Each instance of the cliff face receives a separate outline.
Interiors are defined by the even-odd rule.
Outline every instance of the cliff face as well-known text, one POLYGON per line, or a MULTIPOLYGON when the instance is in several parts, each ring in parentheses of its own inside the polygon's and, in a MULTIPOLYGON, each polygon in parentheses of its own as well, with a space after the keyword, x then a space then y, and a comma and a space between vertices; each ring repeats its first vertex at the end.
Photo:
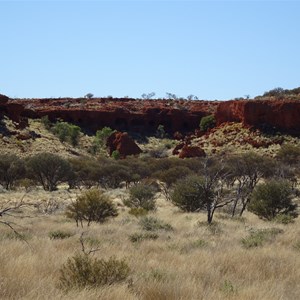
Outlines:
POLYGON ((300 101, 266 100, 252 100, 246 101, 242 101, 229 101, 220 103, 216 111, 216 119, 218 125, 225 122, 242 122, 246 126, 251 126, 259 128, 272 128, 292 134, 300 135, 300 101))
POLYGON ((26 118, 39 118, 46 115, 53 121, 59 118, 65 121, 74 123, 92 130, 96 130, 106 126, 122 131, 131 131, 143 133, 154 133, 159 125, 163 125, 165 130, 170 133, 178 132, 191 132, 198 128, 201 118, 206 115, 215 114, 217 125, 227 122, 241 122, 246 126, 261 128, 269 128, 286 132, 291 134, 300 135, 300 101, 284 100, 252 100, 226 101, 222 102, 216 101, 198 101, 162 100, 142 100, 126 98, 95 98, 91 99, 79 98, 75 99, 71 98, 47 99, 8 99, 6 96, 0 95, 0 116, 4 114, 22 126, 26 126, 26 118))
POLYGON ((165 130, 172 133, 179 131, 191 131, 199 127, 199 123, 202 117, 215 112, 218 102, 204 101, 147 100, 127 99, 112 99, 106 98, 84 99, 74 99, 67 98, 63 99, 48 99, 16 100, 9 100, 5 106, 5 112, 12 120, 16 121, 24 117, 39 118, 48 114, 50 120, 54 120, 59 118, 94 130, 107 126, 122 131, 132 131, 144 133, 155 132, 159 125, 163 125, 165 130))

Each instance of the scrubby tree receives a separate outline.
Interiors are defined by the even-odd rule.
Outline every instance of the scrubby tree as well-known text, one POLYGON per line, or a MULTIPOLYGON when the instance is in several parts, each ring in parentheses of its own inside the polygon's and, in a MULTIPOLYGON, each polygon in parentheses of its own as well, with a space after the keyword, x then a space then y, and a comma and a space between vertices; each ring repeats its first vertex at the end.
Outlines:
POLYGON ((256 186, 263 178, 267 178, 274 175, 275 169, 274 164, 271 159, 261 156, 253 152, 248 152, 230 157, 227 161, 227 166, 226 166, 228 174, 226 178, 226 181, 233 191, 234 194, 233 199, 232 216, 235 216, 236 210, 240 205, 240 212, 239 214, 241 217, 251 199, 251 194, 256 186))
POLYGON ((115 217, 118 215, 116 206, 109 197, 99 190, 95 189, 87 191, 80 196, 71 204, 67 208, 66 212, 66 216, 75 220, 78 227, 79 222, 83 227, 83 221, 87 221, 87 226, 89 226, 91 222, 103 223, 110 217, 115 217))
POLYGON ((159 171, 153 174, 153 177, 159 179, 161 183, 162 194, 163 193, 167 200, 171 200, 170 197, 170 192, 171 190, 173 185, 180 179, 186 177, 186 176, 191 175, 192 171, 188 168, 183 166, 175 166, 173 167, 159 171))
POLYGON ((53 191, 57 189, 57 185, 68 180, 71 171, 71 167, 69 162, 63 158, 55 154, 49 153, 40 153, 28 159, 27 164, 28 169, 30 176, 41 184, 46 191, 53 191))
POLYGON ((66 122, 62 122, 58 121, 60 122, 56 122, 54 126, 51 129, 54 134, 58 136, 59 140, 62 142, 68 142, 72 144, 73 146, 77 146, 79 142, 79 139, 81 131, 80 127, 66 122))
POLYGON ((210 115, 208 116, 202 117, 200 123, 200 129, 205 132, 209 129, 214 128, 216 125, 216 121, 214 115, 210 115))
POLYGON ((258 185, 253 192, 251 197, 251 201, 247 209, 262 218, 268 220, 272 220, 278 215, 289 215, 295 217, 297 216, 297 205, 292 202, 293 194, 293 190, 290 184, 286 181, 276 181, 274 180, 258 185))
POLYGON ((125 204, 132 208, 142 208, 146 210, 146 211, 155 210, 156 206, 154 196, 155 198, 155 190, 153 186, 142 183, 140 183, 130 188, 129 193, 130 194, 129 198, 126 202, 125 204))
POLYGON ((25 175, 25 166, 23 160, 19 159, 17 156, 13 155, 6 154, 4 155, 0 155, 0 184, 6 189, 11 189, 14 185, 16 181, 17 180, 21 178, 25 175))
POLYGON ((175 184, 171 199, 174 204, 186 211, 193 211, 206 210, 207 216, 207 222, 211 224, 216 209, 223 207, 233 201, 228 195, 228 191, 225 187, 227 172, 222 161, 218 161, 215 159, 205 159, 203 162, 203 168, 200 176, 191 175, 179 181, 175 184))

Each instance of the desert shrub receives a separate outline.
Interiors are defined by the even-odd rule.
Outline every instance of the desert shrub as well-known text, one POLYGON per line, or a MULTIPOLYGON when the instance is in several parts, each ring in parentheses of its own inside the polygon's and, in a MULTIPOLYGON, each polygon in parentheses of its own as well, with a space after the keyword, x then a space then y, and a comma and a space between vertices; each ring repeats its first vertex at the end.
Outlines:
POLYGON ((74 235, 70 232, 62 231, 63 230, 58 230, 56 231, 50 231, 48 234, 49 238, 52 239, 65 239, 70 237, 74 235))
POLYGON ((287 224, 294 223, 295 221, 293 216, 288 214, 280 214, 276 215, 274 219, 273 219, 276 223, 287 224))
POLYGON ((188 253, 192 251, 192 250, 204 248, 207 244, 207 242, 205 240, 200 239, 190 242, 182 247, 180 251, 182 253, 188 253))
POLYGON ((115 131, 109 127, 104 127, 100 130, 97 130, 94 140, 92 143, 92 148, 94 153, 96 153, 101 149, 105 148, 108 137, 115 131))
POLYGON ((114 150, 111 155, 112 158, 116 160, 119 160, 121 156, 119 151, 118 150, 114 150))
POLYGON ((148 214, 148 211, 145 209, 141 207, 133 207, 127 212, 130 214, 136 217, 140 217, 144 216, 148 214))
POLYGON ((40 153, 30 158, 27 162, 27 166, 31 177, 41 184, 46 191, 52 191, 57 189, 57 185, 68 180, 68 177, 71 171, 71 167, 68 161, 57 155, 49 153, 40 153))
POLYGON ((283 145, 277 154, 277 158, 281 161, 289 165, 295 164, 300 161, 300 147, 290 144, 285 144, 287 145, 283 145))
POLYGON ((188 168, 183 166, 175 166, 168 169, 159 171, 153 174, 153 177, 159 179, 162 183, 162 191, 167 200, 170 200, 170 190, 172 186, 176 181, 189 175, 191 175, 192 171, 188 168))
POLYGON ((150 231, 162 230, 169 231, 173 231, 173 227, 169 224, 164 222, 163 221, 151 216, 146 216, 142 218, 141 219, 139 223, 143 230, 150 231))
POLYGON ((16 156, 15 155, 3 154, 5 155, 0 155, 0 184, 6 189, 11 189, 14 185, 18 179, 22 178, 25 174, 25 166, 23 161, 16 156))
POLYGON ((212 197, 212 195, 206 195, 205 191, 203 187, 204 179, 198 176, 190 176, 178 181, 174 187, 173 193, 171 195, 171 200, 173 203, 184 211, 189 212, 193 212, 198 211, 205 208, 206 204, 206 197, 212 197))
POLYGON ((100 163, 99 163, 94 159, 83 157, 84 158, 80 158, 70 159, 69 161, 71 165, 72 169, 72 173, 69 175, 71 175, 68 180, 70 186, 79 188, 81 187, 90 188, 98 183, 98 177, 99 169, 101 168, 100 163))
POLYGON ((44 115, 46 116, 41 117, 41 123, 44 125, 45 129, 50 130, 50 129, 52 125, 51 121, 49 119, 48 115, 44 115))
POLYGON ((202 117, 200 123, 200 128, 201 130, 206 132, 207 130, 215 127, 216 125, 216 121, 214 116, 213 115, 209 115, 209 116, 202 117))
POLYGON ((241 241, 242 245, 246 248, 250 248, 257 247, 264 245, 266 242, 270 242, 279 234, 283 232, 283 230, 281 229, 275 228, 271 228, 269 229, 263 229, 252 232, 250 234, 248 237, 242 239, 241 241))
POLYGON ((30 190, 36 186, 36 182, 34 180, 27 178, 22 178, 17 181, 17 186, 25 189, 26 192, 30 191, 30 190))
POLYGON ((156 132, 156 136, 159 138, 165 138, 166 136, 166 132, 164 126, 165 125, 160 125, 162 124, 158 125, 156 132))
POLYGON ((92 189, 87 191, 80 196, 71 204, 67 208, 66 212, 66 216, 75 220, 78 227, 79 221, 83 226, 83 221, 86 221, 88 226, 89 226, 92 221, 96 222, 101 223, 105 222, 109 217, 115 217, 118 215, 116 207, 112 201, 108 196, 104 195, 101 191, 96 189, 92 189))
POLYGON ((122 182, 127 182, 131 180, 132 176, 131 172, 130 172, 129 168, 116 162, 112 160, 105 161, 101 168, 98 169, 97 174, 97 180, 101 187, 106 188, 118 188, 122 182))
POLYGON ((127 264, 124 260, 119 260, 111 256, 108 260, 93 258, 87 255, 83 254, 81 255, 76 255, 73 257, 68 259, 66 263, 62 267, 60 270, 60 274, 59 283, 60 287, 67 290, 73 288, 77 288, 82 289, 88 287, 96 287, 104 285, 110 285, 118 283, 124 281, 128 277, 130 270, 129 266, 127 264))
POLYGON ((68 142, 72 144, 73 146, 77 146, 78 144, 81 130, 78 126, 64 122, 59 121, 55 123, 55 124, 51 129, 53 133, 57 136, 61 142, 68 142))
POLYGON ((251 201, 247 209, 262 218, 268 220, 272 220, 278 215, 289 215, 293 217, 297 217, 296 209, 297 205, 292 203, 293 190, 288 182, 284 181, 270 181, 260 185, 254 190, 252 194, 251 201))
POLYGON ((145 240, 155 240, 159 237, 158 234, 154 233, 135 233, 129 236, 129 240, 133 243, 141 242, 145 240))
POLYGON ((154 196, 155 196, 155 192, 154 188, 150 185, 144 184, 145 183, 140 183, 130 188, 129 192, 130 196, 129 198, 124 204, 130 207, 135 208, 142 208, 148 211, 155 210, 156 206, 154 196))

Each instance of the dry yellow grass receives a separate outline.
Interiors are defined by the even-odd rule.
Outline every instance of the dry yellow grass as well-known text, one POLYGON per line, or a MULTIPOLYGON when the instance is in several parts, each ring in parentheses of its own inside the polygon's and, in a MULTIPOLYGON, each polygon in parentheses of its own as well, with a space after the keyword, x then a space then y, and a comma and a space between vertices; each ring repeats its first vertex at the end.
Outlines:
MULTIPOLYGON (((129 239, 130 234, 142 232, 138 219, 128 214, 128 209, 122 206, 121 198, 126 194, 124 190, 110 191, 110 195, 119 203, 119 217, 102 224, 93 224, 88 228, 77 228, 74 222, 65 218, 63 212, 63 206, 76 197, 76 193, 62 189, 53 193, 48 193, 38 190, 33 191, 25 196, 25 201, 33 202, 54 198, 62 205, 61 209, 50 215, 42 214, 34 208, 27 209, 24 215, 32 217, 9 219, 23 227, 16 227, 26 238, 29 245, 16 238, 6 226, 0 226, 0 299, 144 299, 148 300, 173 299, 272 299, 298 299, 300 294, 300 250, 293 247, 300 238, 299 220, 289 226, 263 222, 250 213, 246 213, 244 220, 233 220, 218 213, 215 219, 219 227, 215 232, 198 222, 205 221, 205 213, 183 213, 159 196, 157 200, 158 210, 152 215, 174 226, 174 231, 158 231, 159 238, 155 240, 146 240, 139 243, 132 243, 129 239), (95 289, 76 290, 66 293, 58 288, 59 270, 69 257, 80 251, 79 237, 82 231, 86 231, 85 237, 92 241, 92 246, 100 248, 93 256, 101 258, 107 258, 113 255, 119 258, 125 258, 131 269, 130 279, 124 283, 95 289), (272 227, 280 228, 285 230, 273 240, 260 247, 245 249, 241 243, 241 239, 247 236, 251 230, 272 227), (48 233, 57 230, 73 233, 71 237, 59 240, 51 240, 48 233)), ((0 201, 20 199, 22 192, 0 193, 0 201)))

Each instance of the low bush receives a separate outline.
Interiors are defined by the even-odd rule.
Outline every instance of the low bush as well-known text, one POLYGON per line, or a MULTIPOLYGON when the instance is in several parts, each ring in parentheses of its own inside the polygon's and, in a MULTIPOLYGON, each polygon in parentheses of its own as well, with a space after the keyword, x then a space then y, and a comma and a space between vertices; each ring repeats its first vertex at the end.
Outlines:
POLYGON ((60 270, 59 286, 63 289, 67 290, 73 288, 77 288, 82 289, 88 287, 96 287, 104 285, 110 285, 118 283, 124 281, 128 277, 130 270, 129 266, 127 264, 124 260, 119 260, 111 256, 108 260, 92 258, 89 256, 84 254, 80 254, 68 259, 68 261, 64 264, 60 270))
POLYGON ((150 185, 144 184, 145 183, 140 183, 130 188, 129 192, 130 196, 129 198, 124 204, 132 208, 141 208, 147 211, 150 211, 155 210, 156 206, 154 196, 155 196, 155 192, 154 188, 150 185))
POLYGON ((154 233, 135 233, 129 236, 129 240, 133 243, 141 242, 145 240, 155 240, 159 237, 158 234, 154 233))
POLYGON ((216 125, 216 121, 214 116, 213 115, 209 115, 209 116, 202 117, 200 123, 200 129, 205 132, 209 129, 214 128, 216 125))
POLYGON ((86 221, 88 226, 89 226, 92 221, 96 222, 101 223, 105 222, 109 217, 115 217, 118 215, 116 206, 109 197, 105 195, 100 191, 96 189, 92 189, 87 191, 82 195, 77 198, 75 202, 74 202, 68 206, 66 212, 66 216, 75 220, 78 227, 79 221, 83 227, 83 221, 86 221))
POLYGON ((263 245, 267 242, 271 242, 277 235, 283 232, 283 230, 281 229, 275 228, 271 228, 269 229, 263 229, 252 232, 250 234, 248 237, 244 238, 241 240, 242 244, 245 248, 249 248, 258 247, 263 245))
POLYGON ((63 231, 59 230, 55 231, 50 231, 48 235, 50 239, 65 239, 70 237, 74 235, 70 232, 63 231))
POLYGON ((135 207, 131 208, 128 212, 130 214, 136 217, 140 217, 144 216, 148 214, 148 211, 145 209, 140 207, 136 208, 135 207))
POLYGON ((162 230, 169 231, 173 231, 173 227, 169 224, 162 221, 154 217, 148 216, 146 216, 141 219, 139 223, 141 226, 143 230, 150 231, 162 230))

